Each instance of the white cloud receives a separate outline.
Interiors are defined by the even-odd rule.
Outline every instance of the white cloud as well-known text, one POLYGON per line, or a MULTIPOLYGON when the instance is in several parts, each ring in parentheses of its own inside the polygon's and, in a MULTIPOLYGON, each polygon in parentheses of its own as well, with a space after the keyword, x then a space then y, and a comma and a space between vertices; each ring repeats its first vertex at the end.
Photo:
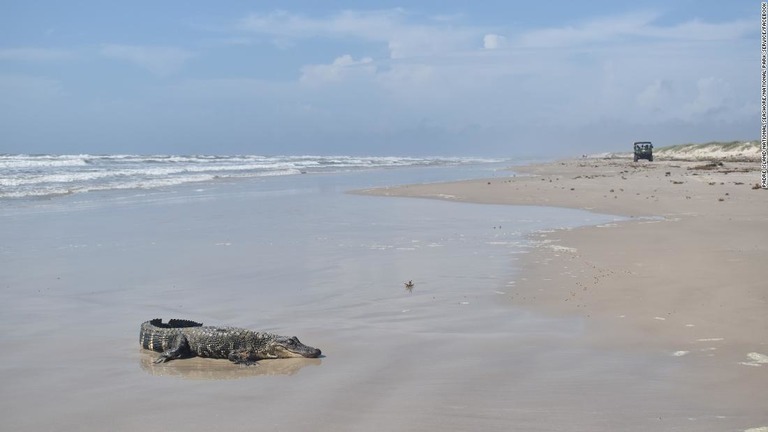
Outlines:
POLYGON ((697 81, 696 86, 696 98, 685 106, 685 113, 691 118, 713 115, 719 117, 730 107, 732 90, 730 84, 722 79, 713 77, 705 77, 697 81))
POLYGON ((321 36, 350 36, 359 37, 370 40, 386 40, 397 27, 399 22, 405 14, 402 9, 393 9, 377 11, 344 11, 326 18, 312 18, 290 13, 285 11, 276 11, 265 14, 252 14, 239 21, 238 28, 242 30, 267 34, 279 37, 302 38, 321 36))
POLYGON ((465 26, 454 26, 451 22, 430 20, 426 23, 418 23, 412 22, 413 17, 401 8, 375 11, 346 11, 324 18, 312 18, 281 11, 264 14, 252 14, 238 22, 237 28, 242 31, 265 34, 285 45, 287 40, 321 37, 330 38, 349 38, 384 44, 390 52, 390 57, 395 59, 454 52, 454 51, 471 48, 474 41, 483 34, 480 30, 465 26))
POLYGON ((0 60, 23 61, 53 61, 70 59, 75 56, 69 51, 57 49, 37 48, 25 47, 23 48, 16 48, 0 49, 0 60))
POLYGON ((656 23, 661 16, 660 14, 645 12, 597 18, 575 25, 537 29, 522 34, 518 41, 521 46, 528 47, 569 47, 590 44, 617 43, 632 38, 701 41, 732 40, 741 38, 756 30, 753 22, 744 20, 718 23, 706 23, 699 20, 693 20, 665 26, 656 23))
POLYGON ((602 18, 591 20, 578 25, 569 25, 561 27, 554 27, 531 30, 521 35, 518 41, 521 46, 528 47, 559 47, 601 42, 615 42, 617 38, 629 35, 636 35, 641 33, 659 16, 649 13, 641 13, 602 18))
POLYGON ((439 14, 428 17, 430 20, 438 22, 449 23, 454 22, 458 22, 465 17, 463 14, 439 14))
POLYGON ((752 33, 758 32, 754 22, 750 20, 741 20, 719 23, 706 23, 697 19, 668 27, 652 26, 645 28, 643 34, 649 36, 682 40, 703 41, 733 40, 745 37, 752 33))
POLYGON ((302 74, 299 81, 306 84, 316 84, 334 82, 338 82, 351 77, 365 75, 371 75, 376 72, 376 68, 371 57, 365 57, 355 61, 351 55, 344 55, 336 58, 331 64, 310 65, 302 67, 302 74))
POLYGON ((642 110, 645 110, 649 113, 657 113, 667 112, 672 108, 673 100, 673 91, 671 83, 665 80, 657 79, 645 87, 638 95, 636 99, 639 106, 642 110))
POLYGON ((490 50, 502 48, 506 43, 506 37, 495 34, 486 34, 483 38, 483 48, 490 50))
MULTIPOLYGON (((331 63, 307 65, 301 68, 301 83, 356 83, 346 91, 360 91, 362 82, 376 94, 387 94, 389 103, 402 104, 441 113, 447 119, 452 104, 468 121, 483 122, 512 116, 547 122, 554 112, 565 122, 575 125, 625 115, 639 122, 678 119, 702 120, 691 114, 695 112, 705 116, 715 112, 723 92, 704 80, 696 90, 689 84, 710 76, 731 84, 744 77, 744 40, 755 28, 741 20, 710 23, 694 20, 666 24, 661 13, 639 12, 595 18, 566 25, 518 31, 501 28, 481 28, 463 24, 461 15, 443 19, 416 15, 402 9, 373 11, 346 11, 323 17, 304 16, 282 11, 250 15, 238 23, 238 30, 284 41, 293 41, 297 48, 308 38, 348 39, 382 45, 388 48, 389 58, 376 58, 376 45, 369 47, 370 56, 357 60, 349 55, 340 56, 331 63), (461 111, 470 104, 476 107, 475 113, 461 111)), ((741 84, 730 87, 735 99, 744 99, 745 89, 741 84)))
POLYGON ((377 82, 385 87, 392 92, 400 92, 404 95, 411 95, 417 97, 425 96, 424 92, 428 93, 433 92, 433 88, 439 79, 436 74, 437 70, 434 66, 426 64, 414 64, 405 63, 394 65, 377 75, 377 82))
POLYGON ((164 76, 171 75, 179 71, 190 58, 194 57, 194 53, 186 50, 173 47, 153 46, 145 46, 106 44, 101 47, 100 53, 106 57, 127 61, 147 70, 156 75, 164 76))
POLYGON ((686 80, 677 80, 661 79, 655 80, 649 84, 637 95, 636 99, 638 110, 634 115, 647 121, 679 121, 695 124, 699 123, 704 124, 723 121, 728 122, 742 121, 756 115, 755 103, 742 91, 737 90, 738 85, 728 79, 721 77, 708 76, 698 79, 692 83, 686 80))

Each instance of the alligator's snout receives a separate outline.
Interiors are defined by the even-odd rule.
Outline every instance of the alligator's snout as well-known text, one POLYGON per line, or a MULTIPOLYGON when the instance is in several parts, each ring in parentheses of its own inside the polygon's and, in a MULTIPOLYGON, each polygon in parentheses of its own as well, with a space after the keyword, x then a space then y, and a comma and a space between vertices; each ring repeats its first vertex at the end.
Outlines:
POLYGON ((275 340, 275 347, 277 351, 276 353, 278 358, 295 357, 316 358, 321 355, 321 350, 304 344, 299 341, 297 337, 293 336, 294 337, 280 337, 275 340))
POLYGON ((302 344, 301 348, 295 349, 299 347, 295 347, 291 351, 294 353, 306 358, 318 358, 321 354, 321 350, 313 347, 307 346, 302 344))

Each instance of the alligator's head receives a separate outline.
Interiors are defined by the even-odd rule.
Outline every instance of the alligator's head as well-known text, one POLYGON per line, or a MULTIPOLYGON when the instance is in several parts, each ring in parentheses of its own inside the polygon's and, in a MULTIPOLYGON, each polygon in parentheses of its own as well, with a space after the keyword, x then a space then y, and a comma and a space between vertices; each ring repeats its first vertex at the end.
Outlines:
POLYGON ((302 344, 297 337, 277 336, 269 342, 266 348, 266 353, 269 358, 290 358, 295 357, 316 358, 321 355, 321 350, 302 344))

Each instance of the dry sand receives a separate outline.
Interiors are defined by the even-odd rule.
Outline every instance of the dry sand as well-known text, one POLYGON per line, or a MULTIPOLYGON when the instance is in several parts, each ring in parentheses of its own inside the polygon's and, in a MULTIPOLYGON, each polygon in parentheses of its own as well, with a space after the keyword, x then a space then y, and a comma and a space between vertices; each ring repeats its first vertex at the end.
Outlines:
POLYGON ((406 186, 366 191, 378 195, 421 197, 480 203, 569 207, 629 217, 622 223, 533 234, 537 246, 519 262, 522 272, 505 299, 508 303, 546 313, 581 316, 587 326, 589 343, 622 351, 667 352, 687 362, 680 374, 681 385, 698 390, 708 405, 741 409, 744 415, 768 423, 768 399, 764 396, 768 383, 768 284, 765 267, 768 257, 768 191, 752 188, 759 180, 759 164, 741 163, 709 164, 705 162, 607 160, 587 158, 515 168, 509 178, 406 186))

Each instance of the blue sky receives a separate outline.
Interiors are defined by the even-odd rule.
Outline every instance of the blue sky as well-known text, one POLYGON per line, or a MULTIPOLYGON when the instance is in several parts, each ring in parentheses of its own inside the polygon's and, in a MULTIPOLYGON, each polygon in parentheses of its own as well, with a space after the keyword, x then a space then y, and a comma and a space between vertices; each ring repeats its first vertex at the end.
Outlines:
POLYGON ((0 2, 0 153, 346 154, 382 155, 568 156, 589 152, 626 150, 633 140, 653 140, 657 145, 756 138, 759 130, 759 1, 461 1, 379 2, 323 1, 135 1, 131 2, 22 0, 0 2))

